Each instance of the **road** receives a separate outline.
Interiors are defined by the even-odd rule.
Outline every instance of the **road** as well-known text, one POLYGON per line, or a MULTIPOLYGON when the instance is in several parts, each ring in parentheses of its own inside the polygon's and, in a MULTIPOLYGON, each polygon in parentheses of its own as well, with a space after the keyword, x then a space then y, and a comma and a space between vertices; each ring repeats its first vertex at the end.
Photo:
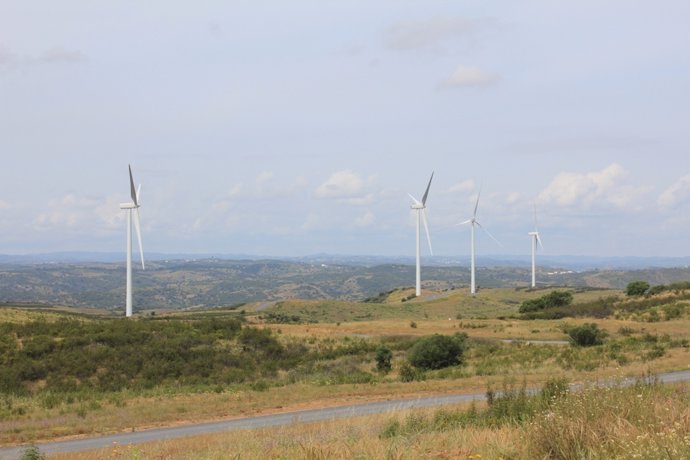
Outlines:
MULTIPOLYGON (((120 445, 137 444, 234 430, 263 428, 293 424, 314 422, 384 413, 404 409, 434 407, 485 399, 485 393, 472 393, 386 401, 284 413, 280 414, 260 416, 166 428, 151 429, 137 432, 130 432, 80 439, 35 444, 46 455, 97 449, 109 447, 116 443, 120 445)), ((656 375, 661 383, 672 383, 690 380, 690 371, 679 371, 656 375)), ((0 460, 19 460, 25 446, 0 448, 0 460)), ((636 379, 628 379, 621 384, 633 384, 636 379)), ((574 389, 581 388, 578 384, 574 389)), ((610 384, 614 382, 603 382, 610 384)))

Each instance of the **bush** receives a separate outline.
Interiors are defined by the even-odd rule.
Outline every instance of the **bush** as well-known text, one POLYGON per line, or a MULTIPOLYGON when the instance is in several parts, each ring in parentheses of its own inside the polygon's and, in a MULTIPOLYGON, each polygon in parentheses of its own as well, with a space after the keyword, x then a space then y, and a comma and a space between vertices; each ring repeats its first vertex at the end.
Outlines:
POLYGON ((384 346, 380 346, 376 351, 376 366, 378 371, 384 373, 388 373, 391 369, 391 361, 393 356, 392 352, 388 347, 384 346))
POLYGON ((567 332, 573 345, 585 347, 599 345, 603 344, 604 339, 607 335, 606 331, 599 329, 597 325, 593 323, 589 323, 572 328, 567 332))
POLYGON ((436 334, 432 336, 420 339, 408 352, 408 359, 411 365, 418 369, 427 370, 437 369, 462 364, 467 335, 465 334, 455 334, 453 337, 436 334))
POLYGON ((420 374, 411 366, 407 363, 403 363, 399 371, 400 380, 403 382, 411 382, 420 379, 420 374))
POLYGON ((567 291, 554 291, 536 299, 527 300, 522 303, 519 309, 519 313, 528 313, 547 309, 567 306, 571 304, 573 300, 573 296, 571 292, 567 291))
POLYGON ((645 295, 650 288, 650 284, 645 281, 633 281, 628 284, 626 288, 626 296, 641 296, 645 295))
POLYGON ((41 452, 39 448, 33 445, 32 445, 25 448, 22 452, 21 460, 41 460, 45 459, 45 455, 41 452))

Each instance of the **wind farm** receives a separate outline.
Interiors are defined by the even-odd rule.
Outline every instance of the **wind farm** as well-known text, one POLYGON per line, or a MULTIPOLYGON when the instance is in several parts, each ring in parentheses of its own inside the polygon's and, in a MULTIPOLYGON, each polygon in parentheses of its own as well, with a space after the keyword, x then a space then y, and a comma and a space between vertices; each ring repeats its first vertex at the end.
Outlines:
POLYGON ((13 2, 0 6, 0 285, 0 460, 287 459, 690 459, 690 180, 687 89, 690 78, 690 5, 679 0, 663 2, 397 2, 158 2, 129 2, 13 2))

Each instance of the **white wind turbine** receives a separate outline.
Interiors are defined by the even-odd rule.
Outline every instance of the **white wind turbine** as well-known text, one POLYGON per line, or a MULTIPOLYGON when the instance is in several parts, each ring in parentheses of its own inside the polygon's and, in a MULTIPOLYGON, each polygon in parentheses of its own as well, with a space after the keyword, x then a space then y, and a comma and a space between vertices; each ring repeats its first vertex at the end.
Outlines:
POLYGON ((534 231, 527 233, 531 236, 532 244, 532 277, 531 286, 532 288, 536 287, 536 259, 537 243, 543 250, 543 246, 537 226, 536 207, 535 203, 534 210, 534 231))
POLYGON ((140 184, 138 189, 135 188, 130 164, 129 169, 130 191, 132 202, 128 203, 121 203, 119 208, 127 210, 127 248, 126 255, 127 259, 126 266, 126 317, 132 317, 132 217, 133 211, 137 211, 134 215, 134 221, 136 229, 139 247, 139 252, 141 257, 142 269, 145 269, 141 234, 139 208, 139 197, 141 186, 140 184))
POLYGON ((479 226, 488 235, 497 243, 502 246, 501 243, 482 226, 477 219, 477 211, 481 190, 480 188, 476 201, 472 218, 465 221, 459 225, 467 224, 471 224, 471 294, 476 295, 475 269, 475 260, 476 256, 475 243, 475 225, 479 226))
POLYGON ((413 201, 411 208, 417 212, 416 231, 416 296, 421 296, 421 280, 420 257, 420 227, 421 221, 423 221, 431 256, 433 253, 426 216, 425 205, 434 173, 432 172, 430 179, 425 192, 420 203, 413 195, 409 194, 413 201))

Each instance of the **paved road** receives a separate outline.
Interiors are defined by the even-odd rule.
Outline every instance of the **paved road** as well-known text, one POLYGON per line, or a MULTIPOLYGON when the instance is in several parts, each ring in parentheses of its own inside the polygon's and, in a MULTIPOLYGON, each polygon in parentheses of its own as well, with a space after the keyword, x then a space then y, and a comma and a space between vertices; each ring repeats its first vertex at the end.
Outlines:
POLYGON ((501 342, 505 343, 528 344, 551 345, 568 345, 571 343, 566 340, 540 340, 518 339, 502 339, 501 342))
MULTIPOLYGON (((239 419, 167 428, 152 429, 138 432, 129 432, 89 438, 36 444, 38 448, 45 454, 63 453, 105 448, 117 443, 121 445, 136 444, 241 429, 254 429, 300 423, 314 422, 383 413, 404 409, 442 406, 485 399, 485 393, 474 393, 429 397, 407 400, 396 400, 301 411, 273 415, 257 416, 239 419)), ((680 371, 657 375, 658 380, 663 383, 672 383, 690 380, 690 371, 680 371)), ((24 447, 19 447, 0 448, 0 460, 20 460, 24 447)), ((627 379, 623 384, 635 383, 635 379, 627 379)), ((574 389, 581 388, 578 384, 574 389)))

